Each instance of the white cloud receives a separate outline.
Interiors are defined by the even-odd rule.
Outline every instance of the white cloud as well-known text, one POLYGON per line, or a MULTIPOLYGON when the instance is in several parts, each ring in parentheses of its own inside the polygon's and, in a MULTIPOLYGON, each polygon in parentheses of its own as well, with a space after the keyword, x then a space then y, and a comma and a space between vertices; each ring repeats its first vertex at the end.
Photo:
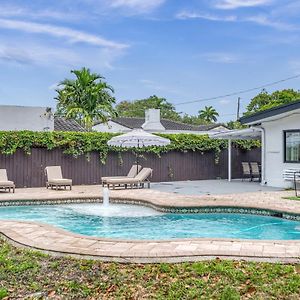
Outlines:
POLYGON ((221 22, 249 22, 254 23, 259 25, 273 28, 278 30, 289 31, 299 30, 300 28, 292 24, 274 20, 266 15, 256 15, 245 17, 238 17, 234 15, 220 15, 196 12, 183 11, 174 16, 178 19, 186 20, 189 19, 202 19, 210 21, 221 22))
POLYGON ((92 45, 97 46, 114 49, 123 49, 128 47, 128 45, 112 41, 101 37, 97 35, 91 34, 81 31, 65 27, 51 25, 32 22, 22 21, 7 19, 0 18, 0 28, 10 29, 15 30, 32 33, 47 34, 55 37, 67 39, 70 42, 80 42, 92 45))
POLYGON ((261 6, 270 4, 273 1, 271 0, 220 0, 216 2, 215 7, 219 9, 233 9, 250 7, 261 6))
POLYGON ((66 20, 72 20, 79 19, 83 17, 80 13, 72 13, 68 11, 68 14, 64 11, 52 10, 30 10, 20 6, 12 5, 2 5, 1 8, 0 13, 0 17, 8 18, 11 17, 22 17, 36 19, 45 18, 49 19, 66 20))
POLYGON ((275 21, 269 18, 268 16, 264 15, 255 15, 257 16, 253 16, 245 18, 243 21, 250 22, 252 22, 260 25, 274 28, 279 30, 290 31, 297 30, 300 28, 296 26, 295 25, 278 21, 275 21))
POLYGON ((80 68, 83 66, 102 69, 113 69, 113 63, 123 55, 123 51, 116 49, 109 49, 105 48, 96 50, 94 47, 85 48, 83 52, 81 48, 69 47, 55 47, 43 45, 36 43, 29 43, 23 44, 23 47, 18 46, 23 43, 19 40, 19 43, 14 42, 13 44, 0 45, 0 64, 10 64, 18 66, 38 66, 56 68, 80 68))
POLYGON ((21 47, 14 45, 0 45, 0 60, 7 62, 24 65, 50 65, 54 64, 73 65, 79 62, 80 60, 79 56, 73 51, 67 49, 59 48, 54 48, 30 44, 32 45, 27 44, 26 47, 21 47))
POLYGON ((230 64, 237 63, 240 59, 238 56, 230 53, 205 53, 207 54, 202 54, 201 57, 202 57, 208 61, 211 62, 215 63, 230 64))
POLYGON ((137 12, 144 13, 150 12, 151 11, 157 8, 162 5, 165 1, 166 0, 109 0, 109 5, 114 8, 124 8, 133 10, 137 12))
POLYGON ((203 13, 191 12, 187 11, 183 11, 179 13, 176 16, 177 19, 203 19, 211 21, 233 22, 237 21, 237 17, 233 15, 227 16, 220 16, 211 14, 203 13))

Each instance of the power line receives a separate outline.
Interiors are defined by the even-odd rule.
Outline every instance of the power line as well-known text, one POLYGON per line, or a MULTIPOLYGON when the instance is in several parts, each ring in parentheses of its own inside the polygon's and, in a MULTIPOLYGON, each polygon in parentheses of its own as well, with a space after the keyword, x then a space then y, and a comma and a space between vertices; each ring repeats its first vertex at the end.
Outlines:
POLYGON ((273 82, 259 86, 252 88, 247 89, 238 91, 223 95, 213 97, 205 98, 197 100, 192 101, 188 101, 175 104, 172 104, 176 106, 200 102, 203 102, 212 100, 216 100, 222 98, 231 97, 229 96, 234 96, 246 93, 257 90, 260 90, 264 88, 278 84, 284 82, 294 79, 299 78, 300 76, 300 74, 296 74, 298 75, 293 76, 283 79, 273 82))

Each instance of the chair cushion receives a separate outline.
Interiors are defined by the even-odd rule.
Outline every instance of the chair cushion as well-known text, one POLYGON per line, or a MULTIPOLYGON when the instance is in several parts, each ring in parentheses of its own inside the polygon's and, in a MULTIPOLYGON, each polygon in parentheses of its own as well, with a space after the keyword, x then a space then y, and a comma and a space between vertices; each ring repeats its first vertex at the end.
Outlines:
POLYGON ((126 176, 114 176, 110 177, 101 177, 101 181, 104 182, 108 181, 106 180, 117 179, 125 179, 129 177, 126 176))
POLYGON ((14 187, 15 186, 13 181, 0 181, 0 187, 14 187))
POLYGON ((126 178, 111 178, 106 180, 107 183, 110 184, 129 184, 138 183, 139 181, 138 179, 125 177, 126 178))
POLYGON ((72 179, 52 179, 48 181, 48 184, 59 185, 72 185, 72 179))

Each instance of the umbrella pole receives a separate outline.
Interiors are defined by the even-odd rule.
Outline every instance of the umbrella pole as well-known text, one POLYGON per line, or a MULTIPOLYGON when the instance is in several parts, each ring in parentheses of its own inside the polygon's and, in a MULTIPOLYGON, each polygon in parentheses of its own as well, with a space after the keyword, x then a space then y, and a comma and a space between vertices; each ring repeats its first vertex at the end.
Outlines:
MULTIPOLYGON (((137 175, 139 171, 139 166, 138 168, 139 164, 138 150, 136 153, 136 157, 137 171, 137 175)), ((139 147, 139 139, 138 141, 138 149, 139 147)))

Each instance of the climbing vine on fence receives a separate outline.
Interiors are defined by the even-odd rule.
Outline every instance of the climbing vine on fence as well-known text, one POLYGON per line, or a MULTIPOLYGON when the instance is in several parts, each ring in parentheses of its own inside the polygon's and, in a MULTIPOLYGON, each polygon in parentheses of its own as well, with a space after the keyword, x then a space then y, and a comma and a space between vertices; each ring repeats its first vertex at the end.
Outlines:
MULTIPOLYGON (((25 153, 30 154, 32 148, 45 148, 49 150, 60 148, 65 153, 77 157, 81 155, 88 155, 94 151, 99 152, 100 157, 102 162, 105 162, 107 155, 109 151, 121 153, 129 150, 125 148, 115 147, 109 147, 106 142, 117 134, 110 133, 88 132, 43 132, 21 131, 0 131, 0 153, 10 155, 14 154, 18 149, 22 149, 25 153)), ((181 134, 160 134, 160 136, 165 137, 171 140, 171 144, 164 147, 148 147, 135 150, 141 153, 153 153, 159 155, 172 151, 180 151, 184 152, 191 151, 198 151, 202 152, 213 151, 217 154, 223 149, 227 147, 227 142, 223 140, 210 139, 207 135, 181 134)), ((260 146, 259 141, 236 141, 235 144, 239 148, 247 150, 260 146)))

